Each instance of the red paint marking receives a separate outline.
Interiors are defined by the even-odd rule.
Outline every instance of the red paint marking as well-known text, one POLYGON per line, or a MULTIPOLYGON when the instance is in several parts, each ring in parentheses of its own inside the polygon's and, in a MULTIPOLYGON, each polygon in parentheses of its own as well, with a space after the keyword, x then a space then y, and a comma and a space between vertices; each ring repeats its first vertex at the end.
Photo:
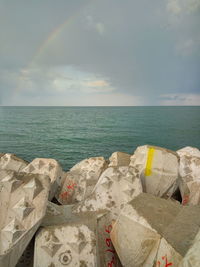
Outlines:
POLYGON ((185 205, 188 203, 189 199, 189 195, 185 195, 183 199, 182 204, 185 205))
POLYGON ((66 199, 67 197, 71 195, 72 191, 72 189, 73 191, 76 185, 77 187, 77 184, 70 180, 69 183, 71 184, 66 185, 67 191, 64 192, 60 194, 60 196, 62 199, 66 199), (69 192, 68 190, 69 188, 69 192))
POLYGON ((115 250, 107 249, 106 252, 116 253, 115 252, 115 250))
POLYGON ((111 239, 110 238, 106 238, 106 243, 109 248, 112 244, 111 239))
MULTIPOLYGON (((105 242, 108 248, 106 251, 106 252, 110 252, 110 253, 114 254, 116 253, 114 249, 110 249, 113 248, 111 238, 110 240, 110 235, 109 236, 109 237, 105 239, 105 242)), ((112 259, 107 263, 107 267, 114 267, 115 265, 115 257, 116 256, 112 255, 112 259)), ((109 226, 105 226, 105 232, 108 234, 111 234, 110 233, 112 229, 112 225, 107 225, 109 226)))
POLYGON ((64 192, 60 194, 60 196, 62 199, 66 199, 68 196, 68 192, 64 192))
MULTIPOLYGON (((166 264, 162 267, 168 267, 173 265, 172 262, 168 262, 167 255, 163 256, 162 257, 163 262, 165 259, 165 263, 163 264, 166 264)), ((161 262, 159 261, 157 261, 157 267, 160 267, 161 266, 161 262)))
POLYGON ((108 263, 107 267, 108 266, 109 267, 113 267, 115 263, 114 264, 115 260, 113 256, 112 259, 112 261, 108 263))
POLYGON ((110 233, 112 229, 112 225, 109 225, 107 230, 105 225, 105 231, 108 233, 110 233))
POLYGON ((65 186, 69 189, 74 190, 75 186, 77 186, 77 184, 75 183, 72 182, 74 181, 69 181, 69 185, 65 186))

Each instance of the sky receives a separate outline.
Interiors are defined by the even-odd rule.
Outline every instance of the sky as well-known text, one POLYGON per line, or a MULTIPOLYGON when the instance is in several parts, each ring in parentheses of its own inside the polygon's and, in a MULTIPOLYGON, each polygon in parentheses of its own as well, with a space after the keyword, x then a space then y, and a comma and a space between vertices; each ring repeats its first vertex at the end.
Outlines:
POLYGON ((99 0, 16 0, 0 0, 0 105, 51 106, 121 106, 166 105, 200 105, 200 0, 99 0))

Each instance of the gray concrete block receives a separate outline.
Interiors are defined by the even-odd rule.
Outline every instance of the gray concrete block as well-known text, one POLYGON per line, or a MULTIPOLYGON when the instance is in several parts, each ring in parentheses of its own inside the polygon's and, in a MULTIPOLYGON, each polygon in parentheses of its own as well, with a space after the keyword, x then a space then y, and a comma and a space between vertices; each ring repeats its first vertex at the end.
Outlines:
POLYGON ((62 180, 62 185, 60 189, 56 195, 57 200, 62 204, 64 205, 69 204, 73 204, 79 202, 88 197, 89 197, 98 181, 101 174, 107 167, 107 163, 103 157, 95 157, 87 159, 86 159, 78 163, 74 166, 72 167, 70 171, 66 173, 62 180))
POLYGON ((55 267, 64 266, 89 266, 93 267, 100 266, 98 260, 98 251, 96 239, 96 229, 93 223, 89 225, 83 222, 78 223, 67 223, 60 225, 48 226, 41 228, 36 237, 35 246, 34 267, 57 266, 55 267))
POLYGON ((96 211, 98 214, 102 215, 110 211, 113 215, 113 220, 117 217, 120 211, 126 203, 130 201, 135 197, 142 192, 142 188, 141 181, 137 178, 135 176, 132 172, 132 168, 128 167, 110 167, 104 171, 94 189, 93 193, 86 199, 79 204, 75 205, 73 209, 73 213, 83 213, 92 211, 96 211))
POLYGON ((137 148, 134 154, 131 158, 130 166, 134 168, 135 174, 141 179, 143 187, 144 192, 152 194, 156 196, 163 197, 170 197, 178 187, 178 182, 179 158, 178 154, 176 152, 160 147, 152 146, 144 145, 146 146, 141 146, 137 148))
POLYGON ((28 164, 28 162, 23 160, 23 159, 18 158, 16 155, 8 153, 1 155, 0 160, 0 170, 10 170, 18 172, 25 168, 28 164))
POLYGON ((114 167, 125 166, 129 166, 130 162, 130 159, 131 155, 123 152, 114 152, 109 159, 110 163, 109 162, 109 167, 114 167))
POLYGON ((35 159, 23 169, 23 172, 37 174, 41 174, 49 176, 51 182, 51 186, 49 194, 49 200, 51 200, 53 198, 57 191, 61 183, 62 175, 63 177, 63 172, 61 167, 57 161, 53 159, 41 158, 37 158, 35 159))
POLYGON ((45 214, 47 201, 50 185, 50 181, 48 177, 43 175, 29 174, 24 173, 8 172, 8 175, 1 179, 0 183, 1 187, 0 200, 1 214, 3 214, 0 219, 0 227, 1 231, 0 240, 0 267, 14 267, 39 226, 45 214))

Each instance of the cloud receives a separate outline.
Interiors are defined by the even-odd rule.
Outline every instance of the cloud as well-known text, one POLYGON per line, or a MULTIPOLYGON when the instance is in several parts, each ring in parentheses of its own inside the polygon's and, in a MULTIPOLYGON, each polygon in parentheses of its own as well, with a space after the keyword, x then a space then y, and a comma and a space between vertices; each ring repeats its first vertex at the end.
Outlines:
POLYGON ((200 6, 200 1, 198 0, 187 0, 188 6, 188 11, 191 12, 195 12, 199 10, 200 6))
POLYGON ((86 83, 86 86, 93 87, 108 87, 109 85, 109 83, 104 80, 94 80, 96 81, 91 81, 86 83))
POLYGON ((162 96, 161 94, 159 98, 160 100, 159 104, 162 105, 168 105, 177 106, 181 105, 185 106, 191 106, 200 105, 200 94, 163 94, 162 96))
POLYGON ((86 23, 88 28, 91 29, 95 30, 99 35, 103 35, 105 32, 105 24, 101 22, 98 22, 94 20, 93 16, 89 15, 87 15, 86 18, 86 23))
POLYGON ((69 1, 60 0, 59 5, 54 0, 42 1, 32 1, 28 3, 24 0, 12 2, 0 0, 1 5, 0 12, 0 33, 1 37, 0 56, 0 97, 3 104, 35 103, 39 104, 46 103, 59 105, 72 104, 91 103, 101 104, 101 102, 112 102, 108 97, 115 99, 114 103, 120 103, 120 96, 123 103, 137 103, 140 95, 140 103, 151 105, 157 104, 155 96, 163 94, 199 92, 200 79, 199 74, 200 64, 198 39, 199 33, 198 0, 186 0, 146 1, 145 8, 143 1, 130 0, 124 1, 109 0, 109 6, 107 0, 96 1, 86 0, 69 1), (163 25, 169 24, 169 17, 180 22, 163 28, 163 25), (169 5, 166 11, 166 1, 169 5), (38 23, 34 23, 36 16, 38 23))
MULTIPOLYGON (((17 72, 12 72, 8 71, 0 72, 0 78, 3 83, 4 87, 11 88, 5 93, 1 94, 0 98, 2 104, 6 103, 9 98, 9 104, 16 102, 16 104, 23 103, 23 101, 28 104, 29 102, 32 105, 37 102, 41 97, 41 103, 44 103, 43 97, 47 100, 48 98, 51 103, 51 98, 59 100, 60 98, 60 103, 63 103, 63 99, 67 98, 70 99, 76 98, 72 101, 73 105, 80 105, 80 98, 82 102, 85 96, 90 95, 91 99, 94 94, 94 98, 99 94, 105 95, 111 93, 116 89, 105 79, 100 79, 95 75, 91 73, 82 71, 74 67, 64 66, 56 68, 37 66, 39 67, 33 67, 29 69, 23 69, 17 72), (27 100, 31 97, 31 101, 27 100)), ((72 105, 69 101, 67 105, 72 105)), ((97 96, 97 100, 99 99, 97 96)))
POLYGON ((65 90, 70 90, 68 89, 72 88, 73 84, 73 82, 71 82, 71 80, 60 78, 55 78, 52 82, 52 86, 56 91, 61 93, 67 91, 65 90))
POLYGON ((94 80, 87 81, 82 83, 82 91, 89 93, 104 93, 111 92, 115 90, 115 88, 110 85, 107 81, 103 80, 98 80, 92 79, 94 80))
POLYGON ((96 24, 95 27, 97 31, 100 35, 103 35, 105 31, 105 27, 104 24, 99 22, 99 23, 96 24))
POLYGON ((84 106, 127 106, 142 105, 142 99, 141 97, 130 94, 119 92, 105 79, 99 79, 94 75, 90 73, 85 73, 74 68, 65 66, 61 68, 34 68, 27 70, 22 70, 16 73, 12 73, 8 72, 4 73, 4 81, 12 83, 11 85, 18 83, 19 86, 10 92, 1 104, 8 99, 7 105, 51 105, 84 106))
POLYGON ((200 0, 168 0, 167 5, 167 11, 172 14, 176 16, 182 14, 188 14, 193 13, 199 10, 200 6, 200 0))
POLYGON ((189 56, 193 54, 194 52, 198 52, 200 47, 200 38, 197 37, 193 39, 187 39, 184 41, 179 41, 179 42, 176 46, 176 50, 178 53, 179 54, 183 56, 189 56))
POLYGON ((183 41, 179 41, 177 45, 176 46, 176 50, 179 55, 184 56, 189 56, 193 54, 194 52, 198 52, 198 51, 200 47, 200 39, 198 38, 194 39, 187 39, 183 41))
POLYGON ((175 15, 179 15, 181 13, 182 9, 180 5, 179 0, 168 0, 167 7, 168 12, 169 12, 175 15))
MULTIPOLYGON (((141 97, 132 95, 131 94, 121 93, 116 93, 112 92, 114 93, 98 94, 90 94, 86 96, 82 96, 82 99, 77 99, 75 103, 75 105, 86 106, 134 106, 143 105, 143 102, 141 97)), ((72 106, 74 102, 72 100, 71 104, 72 106)))
POLYGON ((82 76, 78 78, 77 71, 74 76, 69 73, 67 77, 57 70, 48 69, 42 68, 44 69, 34 69, 22 72, 28 76, 19 77, 19 73, 8 73, 9 75, 4 75, 4 79, 8 87, 8 81, 11 85, 11 89, 6 91, 0 100, 0 104, 7 105, 34 105, 38 106, 42 105, 46 106, 50 105, 57 106, 123 106, 127 106, 142 105, 143 102, 141 97, 130 94, 120 92, 116 92, 115 90, 106 80, 98 79, 90 73, 86 73, 82 76), (17 83, 20 80, 22 88, 19 87, 12 91, 12 85, 17 83))

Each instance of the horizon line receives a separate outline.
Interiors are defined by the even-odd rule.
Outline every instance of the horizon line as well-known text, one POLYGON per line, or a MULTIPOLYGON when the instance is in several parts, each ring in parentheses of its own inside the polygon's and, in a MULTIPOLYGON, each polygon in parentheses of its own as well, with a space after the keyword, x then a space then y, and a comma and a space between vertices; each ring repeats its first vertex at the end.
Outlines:
POLYGON ((0 105, 0 107, 200 107, 200 105, 104 105, 94 105, 96 106, 88 105, 90 106, 83 105, 85 106, 77 105, 45 105, 0 105))

